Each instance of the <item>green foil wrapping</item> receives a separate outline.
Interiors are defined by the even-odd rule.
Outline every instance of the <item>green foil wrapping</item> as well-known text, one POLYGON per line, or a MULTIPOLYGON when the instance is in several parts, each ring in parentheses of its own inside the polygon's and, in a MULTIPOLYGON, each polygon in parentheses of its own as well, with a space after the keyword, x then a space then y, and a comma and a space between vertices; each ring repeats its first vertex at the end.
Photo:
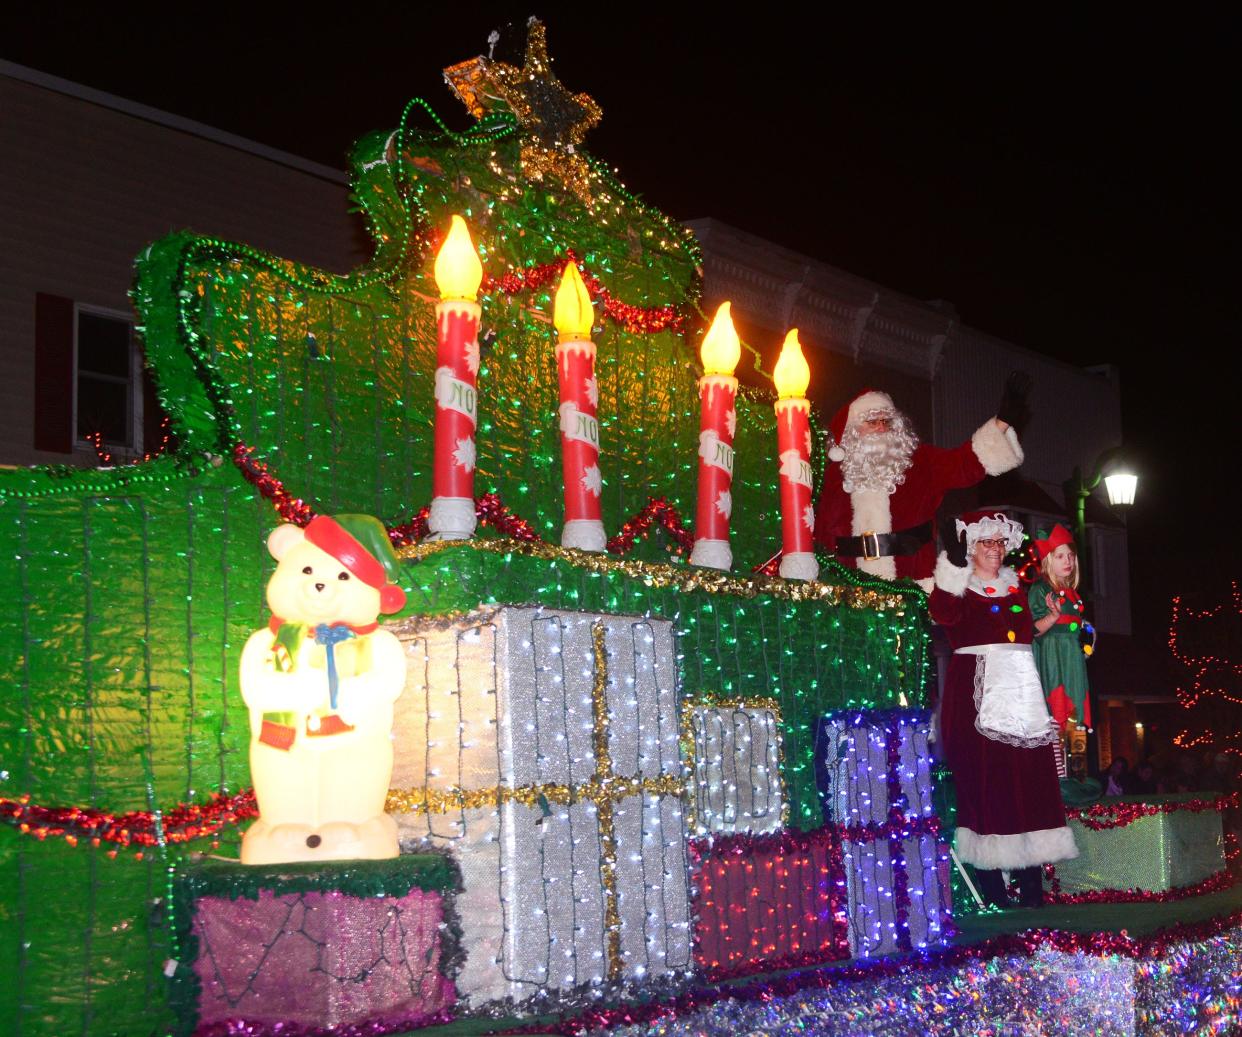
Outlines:
MULTIPOLYGON (((1058 863, 1055 869, 1063 893, 1077 893, 1101 890, 1142 890, 1154 892, 1195 885, 1224 868, 1223 841, 1221 815, 1215 810, 1194 811, 1179 810, 1141 818, 1123 826, 1094 831, 1076 819, 1070 822, 1080 853, 1077 859, 1058 863)), ((1185 796, 1147 798, 1148 802, 1187 801, 1204 798, 1199 794, 1185 796)), ((1144 801, 1131 797, 1102 802, 1132 803, 1144 801)))

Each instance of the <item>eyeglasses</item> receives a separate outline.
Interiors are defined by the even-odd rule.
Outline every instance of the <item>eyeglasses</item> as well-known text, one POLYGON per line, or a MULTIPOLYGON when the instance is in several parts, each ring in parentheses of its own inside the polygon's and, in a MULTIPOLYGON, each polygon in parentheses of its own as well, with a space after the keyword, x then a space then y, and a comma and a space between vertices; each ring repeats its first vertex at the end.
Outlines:
POLYGON ((1005 550, 1008 542, 1007 539, 980 539, 976 541, 976 546, 989 550, 1005 550))

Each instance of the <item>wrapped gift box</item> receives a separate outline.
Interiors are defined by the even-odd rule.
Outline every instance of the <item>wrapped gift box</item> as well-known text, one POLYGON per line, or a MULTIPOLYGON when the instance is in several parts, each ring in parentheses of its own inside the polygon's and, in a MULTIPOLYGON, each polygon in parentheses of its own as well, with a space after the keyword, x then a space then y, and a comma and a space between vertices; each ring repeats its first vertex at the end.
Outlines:
POLYGON ((845 840, 842 849, 842 864, 846 883, 848 940, 852 957, 870 957, 914 948, 919 949, 943 943, 949 934, 946 925, 951 915, 949 848, 934 835, 926 834, 903 839, 845 840), (899 859, 905 871, 905 892, 902 896, 894 860, 899 859))
POLYGON ((506 998, 522 1001, 536 994, 626 978, 650 979, 690 965, 690 921, 673 632, 668 621, 510 606, 478 611, 454 620, 412 619, 397 629, 410 660, 407 688, 396 708, 392 811, 406 840, 424 840, 452 851, 460 865, 464 888, 456 903, 468 955, 456 984, 472 1004, 506 998))
POLYGON ((766 833, 779 829, 784 821, 784 801, 780 771, 781 761, 780 711, 772 701, 708 703, 686 709, 686 756, 691 765, 692 828, 696 835, 739 832, 766 833))
POLYGON ((702 839, 695 841, 695 961, 713 976, 738 974, 814 963, 847 957, 840 889, 833 880, 835 835, 825 828, 812 833, 788 832, 755 838, 725 836, 719 839, 702 839))
POLYGON ((930 718, 926 710, 851 711, 824 716, 817 731, 817 778, 821 790, 826 824, 841 834, 843 879, 846 887, 849 949, 854 956, 872 956, 940 944, 948 937, 951 902, 948 849, 939 841, 939 827, 933 803, 932 766, 928 740, 930 718))
POLYGON ((931 758, 928 739, 930 716, 926 711, 913 710, 851 711, 830 714, 821 720, 817 736, 817 767, 826 820, 846 827, 887 823, 891 809, 898 808, 908 818, 930 818, 936 816, 932 798, 931 758), (890 766, 897 780, 896 797, 890 788, 890 766))
MULTIPOLYGON (((1101 801, 1096 811, 1095 822, 1111 825, 1098 830, 1071 815, 1070 823, 1079 852, 1077 859, 1056 863, 1055 872, 1061 893, 1070 894, 1109 890, 1142 890, 1154 892, 1197 885, 1225 868, 1222 817, 1217 809, 1198 809, 1217 799, 1213 793, 1193 793, 1174 796, 1150 797, 1123 797, 1101 801), (1147 816, 1135 816, 1143 803, 1170 808, 1147 816)), ((1089 820, 1092 814, 1085 808, 1080 808, 1089 820)))
POLYGON ((449 962, 456 952, 446 922, 446 901, 457 881, 455 867, 441 855, 408 856, 393 860, 257 867, 211 860, 192 865, 182 872, 177 892, 177 913, 182 945, 192 952, 194 960, 174 974, 186 1000, 196 1002, 197 1018, 185 1017, 186 1029, 241 1023, 254 1028, 301 1026, 315 1029, 355 1024, 394 1029, 424 1025, 444 1018, 456 998, 449 962))

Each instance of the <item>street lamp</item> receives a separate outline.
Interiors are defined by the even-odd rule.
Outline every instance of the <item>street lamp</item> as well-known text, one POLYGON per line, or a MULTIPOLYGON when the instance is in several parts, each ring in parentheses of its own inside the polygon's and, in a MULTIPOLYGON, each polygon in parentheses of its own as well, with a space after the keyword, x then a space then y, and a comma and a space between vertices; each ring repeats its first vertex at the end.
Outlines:
POLYGON ((1134 502, 1138 480, 1138 476, 1127 471, 1115 471, 1104 477, 1107 493, 1110 503, 1114 508, 1131 506, 1134 502))
POLYGON ((1110 506, 1120 509, 1131 506, 1134 502, 1137 488, 1138 478, 1123 461, 1123 447, 1114 447, 1103 452, 1096 461, 1090 476, 1084 478, 1080 469, 1076 467, 1070 479, 1065 485, 1066 497, 1073 517, 1075 541, 1079 557, 1080 570, 1085 578, 1090 571, 1086 557, 1088 553, 1085 513, 1087 500, 1103 480, 1110 506))
MULTIPOLYGON (((1084 478, 1080 469, 1075 468, 1071 479, 1065 483, 1066 500, 1074 522, 1074 534, 1078 557, 1081 587, 1085 593, 1093 584, 1087 539, 1085 513, 1087 500, 1103 479, 1110 506, 1118 509, 1128 507, 1134 503, 1138 479, 1122 459, 1123 447, 1114 447, 1103 452, 1096 461, 1091 476, 1084 478)), ((1088 772, 1094 776, 1098 774, 1098 742, 1094 730, 1087 730, 1088 772)), ((1136 736, 1141 747, 1142 728, 1136 724, 1136 736)), ((1092 714, 1099 719, 1098 709, 1093 709, 1092 714)), ((1093 689, 1088 691, 1094 701, 1095 693, 1093 689)))

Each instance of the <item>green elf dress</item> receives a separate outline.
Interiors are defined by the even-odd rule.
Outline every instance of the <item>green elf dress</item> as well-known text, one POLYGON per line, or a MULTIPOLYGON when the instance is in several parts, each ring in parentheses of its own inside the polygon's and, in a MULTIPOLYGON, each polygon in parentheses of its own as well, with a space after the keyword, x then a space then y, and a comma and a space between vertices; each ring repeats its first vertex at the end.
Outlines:
MULTIPOLYGON (((1080 630, 1088 628, 1082 597, 1074 589, 1055 591, 1046 579, 1041 578, 1032 585, 1028 593, 1028 601, 1033 619, 1037 622, 1051 614, 1046 599, 1050 593, 1057 603, 1057 622, 1047 632, 1034 638, 1033 647, 1036 664, 1045 692, 1050 712, 1063 732, 1070 718, 1089 728, 1093 726, 1091 714, 1086 663, 1087 653, 1080 643, 1080 630)), ((1041 556, 1056 548, 1057 544, 1042 549, 1056 537, 1055 531, 1048 541, 1035 541, 1041 556)))

